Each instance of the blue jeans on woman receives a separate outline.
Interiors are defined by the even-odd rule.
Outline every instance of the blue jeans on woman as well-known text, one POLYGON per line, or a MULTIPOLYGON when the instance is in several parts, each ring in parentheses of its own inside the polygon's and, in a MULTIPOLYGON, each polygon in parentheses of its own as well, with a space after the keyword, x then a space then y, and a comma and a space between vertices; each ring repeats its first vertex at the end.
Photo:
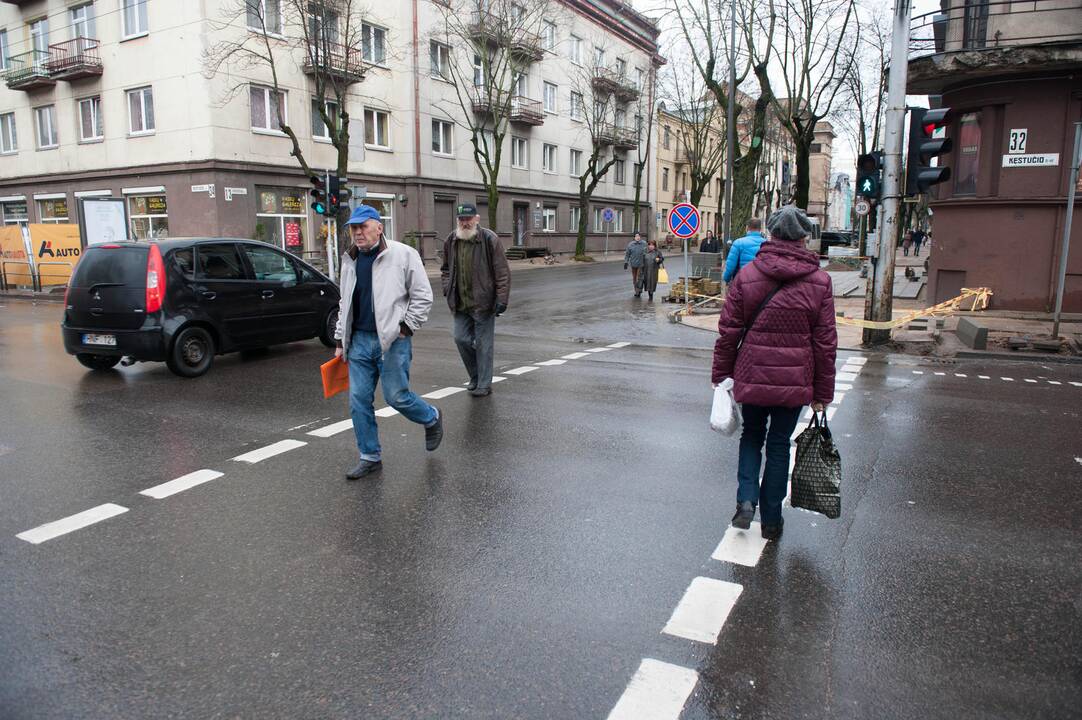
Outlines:
POLYGON ((790 458, 791 437, 799 420, 802 407, 795 408, 742 404, 743 427, 739 447, 738 482, 737 504, 747 501, 759 506, 761 523, 765 525, 781 525, 781 510, 786 491, 790 458), (766 446, 766 464, 761 483, 759 479, 764 441, 766 446))
POLYGON ((427 427, 435 423, 438 417, 437 410, 409 389, 409 371, 412 354, 411 337, 399 337, 384 354, 377 333, 358 330, 353 333, 347 353, 349 368, 351 417, 361 459, 375 462, 381 460, 381 449, 373 404, 376 383, 381 381, 385 401, 407 419, 427 427))

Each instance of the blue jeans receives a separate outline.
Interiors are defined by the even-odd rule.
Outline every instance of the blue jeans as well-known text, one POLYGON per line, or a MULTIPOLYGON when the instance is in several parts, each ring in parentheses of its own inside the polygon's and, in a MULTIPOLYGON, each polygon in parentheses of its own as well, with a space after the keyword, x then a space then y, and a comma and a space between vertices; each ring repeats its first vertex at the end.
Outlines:
POLYGON ((741 408, 743 420, 743 427, 739 448, 738 481, 737 503, 749 501, 760 506, 760 521, 767 526, 781 524, 781 508, 786 492, 790 457, 791 437, 798 422, 802 408, 770 407, 743 404, 741 408), (764 440, 766 445, 766 465, 760 486, 759 478, 764 440), (769 419, 769 432, 766 427, 769 419))
POLYGON ((471 382, 475 382, 478 389, 489 389, 492 383, 494 352, 494 334, 495 314, 475 316, 469 313, 455 312, 453 336, 471 382))
POLYGON ((435 423, 438 416, 437 410, 409 389, 409 371, 412 354, 411 337, 399 337, 384 354, 377 334, 358 330, 353 333, 347 354, 349 368, 351 416, 361 459, 378 462, 382 456, 373 404, 376 382, 382 380, 383 395, 388 404, 409 420, 427 427, 435 423))

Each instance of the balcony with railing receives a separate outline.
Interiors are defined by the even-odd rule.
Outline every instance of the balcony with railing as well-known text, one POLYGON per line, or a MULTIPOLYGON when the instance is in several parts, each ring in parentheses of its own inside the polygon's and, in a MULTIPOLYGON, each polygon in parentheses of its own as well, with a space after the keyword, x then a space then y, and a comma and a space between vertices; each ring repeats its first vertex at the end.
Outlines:
POLYGON ((515 96, 508 98, 498 99, 484 93, 472 100, 472 106, 474 113, 481 115, 506 115, 508 120, 513 123, 537 126, 544 124, 544 114, 541 102, 522 96, 515 96))
POLYGON ((507 47, 512 56, 522 61, 540 61, 545 56, 541 36, 524 28, 516 26, 514 20, 508 21, 490 12, 473 11, 467 30, 471 38, 485 43, 491 46, 507 47))
POLYGON ((101 76, 103 71, 102 61, 99 52, 99 40, 83 37, 79 37, 68 41, 51 45, 47 67, 53 79, 71 81, 92 77, 101 76))
POLYGON ((366 67, 361 50, 338 43, 325 42, 320 44, 310 46, 305 54, 303 69, 307 75, 320 75, 350 84, 362 81, 366 73, 366 67))
POLYGON ((55 86, 57 80, 52 77, 48 66, 50 55, 48 51, 42 50, 31 50, 31 51, 8 57, 8 70, 5 75, 6 84, 10 89, 27 91, 55 86))
POLYGON ((619 102, 630 102, 639 98, 640 91, 635 81, 627 76, 626 73, 612 68, 598 67, 593 70, 592 85, 596 91, 606 94, 612 94, 619 102))
POLYGON ((603 145, 610 145, 617 149, 622 149, 629 150, 638 147, 638 134, 635 129, 623 127, 610 123, 603 123, 598 126, 598 141, 603 145))

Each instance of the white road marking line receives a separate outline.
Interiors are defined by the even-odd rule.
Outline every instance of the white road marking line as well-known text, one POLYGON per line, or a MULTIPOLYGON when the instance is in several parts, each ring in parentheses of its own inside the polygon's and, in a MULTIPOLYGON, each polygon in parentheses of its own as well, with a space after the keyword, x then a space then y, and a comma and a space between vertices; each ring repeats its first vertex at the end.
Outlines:
POLYGON ((110 518, 128 511, 128 508, 111 503, 106 503, 65 518, 45 524, 24 532, 17 534, 16 537, 33 544, 38 544, 110 518))
POLYGON ((862 366, 866 364, 868 360, 864 357, 851 357, 845 360, 846 364, 862 365, 862 366))
POLYGON ((432 399, 436 400, 445 398, 460 392, 465 392, 465 387, 447 387, 423 395, 420 397, 427 399, 432 399))
POLYGON ((378 417, 382 417, 387 418, 399 414, 397 410, 392 407, 388 406, 376 410, 374 414, 378 417))
POLYGON ((838 372, 836 375, 836 380, 839 380, 848 382, 855 381, 858 375, 855 373, 838 372))
POLYGON ((561 365, 566 363, 568 361, 561 359, 553 359, 545 361, 536 363, 536 365, 541 366, 556 366, 561 365))
POLYGON ((141 491, 139 494, 158 499, 162 499, 223 476, 222 472, 207 469, 204 469, 184 475, 175 479, 141 491))
POLYGON ((617 703, 608 716, 608 720, 676 720, 698 682, 698 673, 694 670, 649 658, 644 658, 617 703))
POLYGON ((912 374, 918 375, 922 375, 924 374, 923 371, 915 370, 914 371, 913 369, 912 374))
POLYGON ((307 434, 314 437, 327 438, 344 431, 352 429, 353 425, 351 418, 308 432, 307 434))
POLYGON ((1001 377, 1002 382, 1003 381, 1010 382, 1014 382, 1014 379, 1009 377, 1001 377))
POLYGON ((968 376, 969 375, 958 373, 954 373, 955 376, 961 378, 967 378, 968 376))
POLYGON ((589 353, 583 352, 577 352, 562 356, 562 359, 571 360, 580 359, 584 357, 588 357, 589 353))
POLYGON ((1027 378, 1025 381, 1027 383, 1031 383, 1036 384, 1037 382, 1037 380, 1027 378))
POLYGON ((987 380, 990 379, 990 376, 982 375, 978 375, 978 378, 981 379, 987 380))
POLYGON ((715 644, 722 628, 743 589, 743 585, 705 577, 696 577, 692 581, 662 632, 666 634, 704 643, 715 644))
POLYGON ((760 522, 752 522, 750 530, 741 530, 730 526, 726 531, 721 541, 711 557, 716 560, 724 562, 730 562, 749 567, 756 566, 768 541, 761 538, 760 522))
POLYGON ((498 376, 493 376, 492 379, 492 383, 496 383, 501 382, 507 380, 507 378, 506 377, 498 376))
POLYGON ((586 352, 591 353, 598 353, 610 351, 613 348, 605 347, 595 348, 587 349, 586 352))
POLYGON ((1061 385, 1063 384, 1059 381, 1047 380, 1046 382, 1051 385, 1061 385))
POLYGON ((937 376, 944 376, 947 374, 944 372, 937 372, 939 371, 933 373, 937 376))
POLYGON ((254 464, 275 456, 306 445, 306 442, 290 439, 286 439, 232 458, 232 460, 254 464))
POLYGON ((833 400, 831 404, 836 405, 840 404, 843 400, 845 396, 845 392, 836 392, 833 400))
POLYGON ((847 391, 852 389, 854 387, 850 384, 836 382, 835 387, 835 391, 840 390, 847 391))
POLYGON ((521 367, 504 371, 506 375, 518 376, 540 369, 535 366, 523 366, 521 367))
POLYGON ((1080 464, 1082 464, 1082 457, 1075 457, 1075 461, 1079 463, 1080 464))
POLYGON ((613 349, 618 349, 626 347, 632 344, 628 342, 618 342, 609 345, 606 347, 613 349))
POLYGON ((1069 381, 1072 386, 1081 387, 1082 387, 1082 382, 1069 381))

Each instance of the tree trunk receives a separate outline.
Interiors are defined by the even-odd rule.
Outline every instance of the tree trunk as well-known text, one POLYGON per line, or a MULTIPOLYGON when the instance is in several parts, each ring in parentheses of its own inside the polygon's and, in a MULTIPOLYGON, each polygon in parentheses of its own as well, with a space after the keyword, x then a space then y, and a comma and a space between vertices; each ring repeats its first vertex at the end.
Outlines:
POLYGON ((575 257, 582 257, 586 255, 586 236, 588 216, 587 209, 588 208, 589 194, 586 189, 585 176, 580 178, 579 201, 579 205, 580 209, 575 252, 575 257))
POLYGON ((493 182, 486 187, 488 199, 488 228, 494 232, 497 232, 498 212, 498 207, 500 195, 499 190, 494 180, 493 182))
POLYGON ((810 186, 810 152, 811 140, 806 132, 801 138, 794 138, 796 157, 796 188, 793 202, 798 207, 807 211, 808 207, 810 186))
POLYGON ((636 174, 635 187, 635 192, 633 208, 633 232, 640 232, 642 179, 645 165, 645 163, 639 163, 639 169, 636 174))

